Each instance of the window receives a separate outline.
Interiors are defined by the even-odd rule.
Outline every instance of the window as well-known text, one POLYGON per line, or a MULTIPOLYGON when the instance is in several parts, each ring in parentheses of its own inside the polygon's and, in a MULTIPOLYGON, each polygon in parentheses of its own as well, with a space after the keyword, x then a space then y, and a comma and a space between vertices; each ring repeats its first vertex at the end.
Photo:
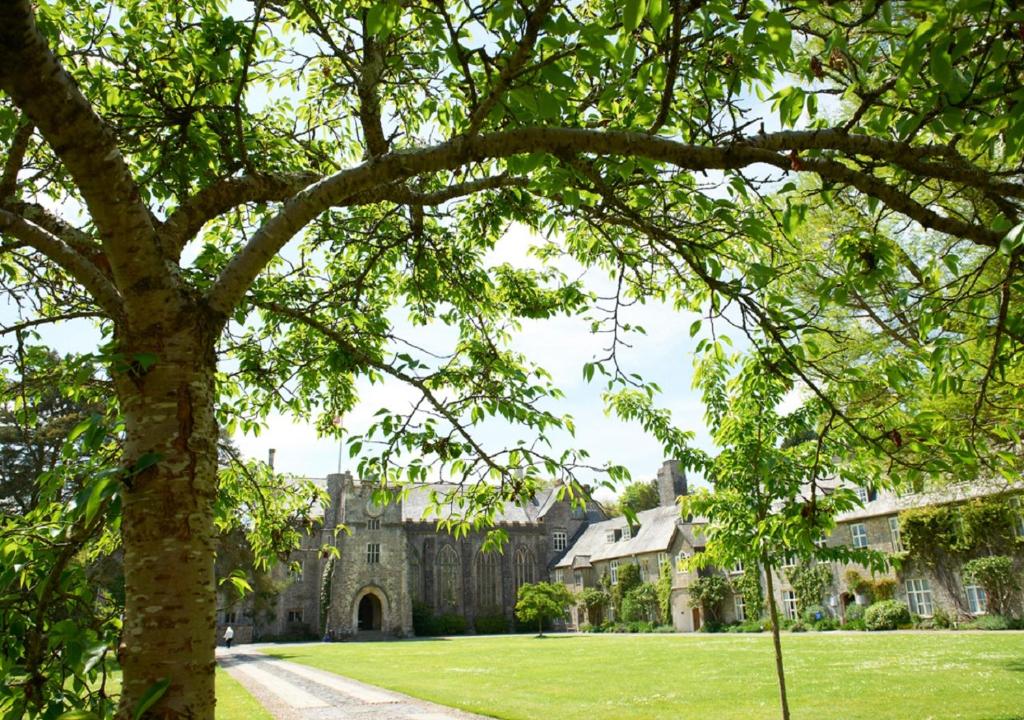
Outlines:
POLYGON ((477 598, 481 609, 495 609, 500 607, 501 599, 499 555, 495 552, 486 552, 480 551, 477 555, 476 565, 477 577, 477 598))
POLYGON ((661 572, 661 569, 665 564, 669 562, 669 557, 667 553, 663 552, 659 552, 657 555, 657 564, 658 576, 661 572))
POLYGON ((866 548, 868 545, 866 526, 862 523, 855 523, 850 526, 852 539, 853 548, 866 548))
POLYGON ((533 554, 528 548, 520 547, 516 552, 514 559, 514 576, 515 586, 514 591, 517 597, 519 587, 527 583, 533 583, 535 578, 535 572, 536 562, 533 554))
POLYGON ((862 505, 868 503, 868 492, 866 488, 862 487, 855 487, 854 491, 857 497, 860 501, 862 505))
POLYGON ((628 524, 621 530, 621 538, 624 540, 629 540, 632 536, 632 529, 628 524))
POLYGON ((891 537, 892 547, 894 551, 899 552, 903 551, 900 532, 900 522, 898 516, 893 516, 888 518, 888 523, 891 537))
POLYGON ((744 572, 744 564, 741 562, 736 562, 730 570, 730 574, 740 574, 744 572))
POLYGON ((906 588, 909 607, 912 613, 925 617, 929 617, 933 615, 933 611, 932 596, 929 583, 926 579, 912 579, 906 581, 906 588))
POLYGON ((232 624, 237 622, 237 615, 236 611, 224 611, 224 624, 232 624))
POLYGON ((616 533, 614 530, 606 531, 606 543, 614 543, 616 540, 616 533))
POLYGON ((735 594, 734 597, 735 619, 738 621, 746 621, 745 602, 743 594, 735 594))
POLYGON ((555 584, 563 584, 564 575, 562 569, 556 569, 554 572, 554 580, 555 584))
POLYGON ((290 623, 302 623, 302 609, 292 609, 287 611, 287 621, 290 623))
POLYGON ((1014 526, 1015 534, 1019 537, 1024 537, 1024 503, 1023 505, 1020 495, 1011 498, 1009 502, 1011 507, 1015 510, 1015 521, 1014 526))
POLYGON ((987 612, 987 596, 984 589, 980 586, 976 585, 965 585, 964 588, 967 599, 970 612, 975 615, 983 614, 987 612))
POLYGON ((616 585, 618 581, 618 574, 619 560, 612 560, 609 565, 610 578, 612 585, 616 585))
POLYGON ((787 619, 795 620, 797 617, 797 602, 795 592, 791 590, 784 590, 782 594, 784 613, 787 619))
POLYGON ((782 560, 781 568, 790 568, 796 566, 796 556, 792 553, 784 553, 782 560))
POLYGON ((381 525, 380 522, 380 518, 370 518, 367 522, 367 530, 379 530, 381 525))
POLYGON ((451 545, 445 545, 439 553, 437 559, 438 577, 439 605, 446 610, 450 610, 457 605, 459 593, 459 580, 461 573, 460 561, 457 553, 451 545))
POLYGON ((689 554, 684 551, 680 551, 676 556, 675 562, 676 568, 677 573, 683 573, 686 571, 685 564, 686 560, 689 558, 689 554))
POLYGON ((582 589, 583 585, 583 574, 581 570, 575 570, 574 573, 574 585, 578 588, 582 589))
POLYGON ((552 543, 554 551, 565 551, 567 544, 567 535, 565 531, 554 531, 552 534, 552 543))
POLYGON ((380 543, 369 543, 367 546, 367 564, 378 564, 380 561, 381 550, 380 549, 380 543))

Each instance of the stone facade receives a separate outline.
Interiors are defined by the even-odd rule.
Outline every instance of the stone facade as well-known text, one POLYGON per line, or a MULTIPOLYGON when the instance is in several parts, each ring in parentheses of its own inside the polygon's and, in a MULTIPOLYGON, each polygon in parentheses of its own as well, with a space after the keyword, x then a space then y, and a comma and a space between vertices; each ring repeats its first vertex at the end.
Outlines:
POLYGON ((313 638, 325 633, 336 639, 413 635, 413 603, 420 603, 435 615, 452 614, 464 617, 471 632, 478 618, 502 616, 511 626, 519 584, 549 579, 549 569, 588 525, 605 518, 598 505, 581 508, 559 499, 555 489, 544 490, 529 504, 506 508, 496 519, 496 525, 507 533, 509 540, 501 553, 483 551, 485 533, 475 532, 456 538, 439 531, 426 514, 431 492, 450 489, 440 485, 415 487, 394 503, 380 506, 373 501, 375 486, 346 474, 329 475, 325 485, 330 498, 322 528, 305 538, 301 548, 272 572, 276 593, 262 612, 251 597, 236 608, 223 605, 219 617, 218 638, 230 618, 238 643, 253 640, 313 638), (332 564, 321 548, 334 545, 338 554, 332 564), (289 571, 290 562, 298 562, 302 572, 289 571), (326 582, 328 602, 321 602, 326 582), (326 608, 326 617, 321 620, 321 605, 326 608))

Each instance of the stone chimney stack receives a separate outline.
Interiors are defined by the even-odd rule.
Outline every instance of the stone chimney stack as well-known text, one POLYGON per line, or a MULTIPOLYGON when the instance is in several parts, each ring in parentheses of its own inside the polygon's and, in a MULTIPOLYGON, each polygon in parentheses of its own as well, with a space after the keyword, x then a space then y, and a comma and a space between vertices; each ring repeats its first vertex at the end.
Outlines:
POLYGON ((658 471, 657 478, 660 506, 674 506, 677 498, 687 494, 687 482, 685 474, 679 466, 679 462, 674 460, 666 460, 658 471))

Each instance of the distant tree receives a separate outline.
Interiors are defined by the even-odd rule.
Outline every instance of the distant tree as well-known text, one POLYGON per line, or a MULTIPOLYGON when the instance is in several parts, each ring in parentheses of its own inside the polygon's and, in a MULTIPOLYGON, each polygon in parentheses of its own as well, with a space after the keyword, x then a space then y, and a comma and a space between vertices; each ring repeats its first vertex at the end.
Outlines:
POLYGON ((538 637, 543 637, 543 626, 546 621, 565 616, 574 600, 573 596, 563 584, 557 583, 537 582, 539 583, 526 583, 520 586, 515 610, 517 618, 524 623, 537 623, 538 629, 538 637))
POLYGON ((656 480, 636 481, 626 486, 614 507, 614 515, 628 515, 658 507, 660 500, 656 480))

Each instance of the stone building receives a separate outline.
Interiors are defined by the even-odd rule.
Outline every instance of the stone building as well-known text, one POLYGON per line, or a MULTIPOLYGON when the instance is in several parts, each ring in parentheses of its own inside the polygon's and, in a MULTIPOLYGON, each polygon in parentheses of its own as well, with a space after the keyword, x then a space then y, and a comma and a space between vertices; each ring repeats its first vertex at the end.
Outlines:
POLYGON ((559 498, 556 489, 545 489, 525 505, 508 505, 495 519, 495 526, 507 532, 508 540, 501 553, 483 551, 485 533, 476 532, 457 538, 437 530, 435 517, 427 515, 432 493, 449 491, 452 486, 436 485, 414 486, 396 502, 378 506, 373 499, 375 485, 346 473, 329 475, 325 483, 331 504, 325 509, 323 527, 308 537, 290 559, 300 569, 296 572, 283 565, 275 569, 275 595, 262 611, 252 597, 237 606, 220 605, 218 638, 230 620, 238 641, 318 637, 325 632, 336 638, 412 635, 414 602, 436 615, 449 614, 464 617, 471 632, 479 618, 501 616, 511 625, 519 585, 549 579, 549 569, 589 525, 605 518, 599 506, 590 503, 585 510, 559 498), (339 553, 333 562, 321 549, 332 544, 339 553))
MULTIPOLYGON (((637 523, 631 527, 622 517, 591 524, 554 566, 553 578, 577 592, 589 587, 601 587, 603 576, 614 586, 618 573, 625 563, 638 564, 642 581, 656 583, 663 562, 670 559, 671 585, 671 624, 679 631, 695 631, 706 621, 699 608, 690 607, 689 587, 702 574, 714 573, 732 580, 744 572, 745 568, 706 568, 699 573, 686 569, 684 559, 705 549, 700 530, 706 521, 700 518, 681 519, 674 500, 686 491, 686 481, 673 462, 665 462, 657 477, 661 507, 637 513, 637 523)), ((895 599, 905 602, 913 614, 927 619, 940 607, 955 619, 986 613, 985 590, 966 581, 958 562, 946 567, 941 578, 931 566, 906 553, 900 538, 900 513, 913 508, 958 504, 978 498, 1003 498, 1015 508, 1013 533, 1017 541, 992 550, 1015 558, 1024 585, 1024 508, 1018 488, 977 484, 949 487, 930 493, 899 495, 854 488, 863 505, 839 516, 833 533, 822 541, 830 546, 844 545, 881 551, 899 561, 873 579, 888 578, 895 582, 895 599)), ((850 604, 865 604, 871 599, 847 586, 846 573, 849 569, 871 578, 871 571, 853 564, 829 563, 831 583, 821 601, 826 613, 841 620, 850 604)), ((798 616, 797 597, 788 576, 794 562, 773 571, 775 598, 782 617, 794 621, 798 616)), ((727 623, 748 619, 742 594, 731 591, 719 609, 719 619, 727 623)), ((577 628, 587 621, 584 610, 577 608, 572 611, 569 628, 577 628)), ((766 587, 763 569, 757 569, 762 588, 766 587)))

